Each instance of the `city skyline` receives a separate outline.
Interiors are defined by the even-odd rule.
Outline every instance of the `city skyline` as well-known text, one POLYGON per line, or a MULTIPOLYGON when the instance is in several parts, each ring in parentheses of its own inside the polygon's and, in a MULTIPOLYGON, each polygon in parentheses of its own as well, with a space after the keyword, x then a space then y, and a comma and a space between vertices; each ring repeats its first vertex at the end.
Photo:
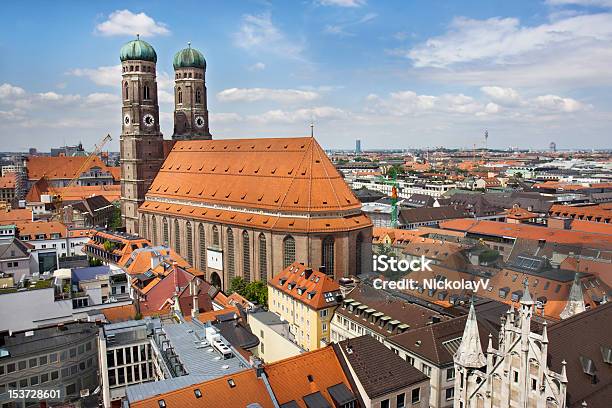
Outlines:
POLYGON ((109 131, 115 139, 108 147, 117 151, 121 124, 119 48, 138 33, 157 49, 161 128, 166 139, 172 135, 173 81, 172 56, 189 42, 206 57, 211 131, 216 138, 307 136, 311 120, 315 122, 315 135, 325 149, 350 149, 359 138, 365 149, 445 146, 462 148, 483 147, 483 130, 490 129, 489 148, 525 147, 544 150, 554 140, 559 148, 607 148, 612 104, 606 93, 612 83, 612 53, 607 45, 612 38, 612 5, 605 1, 554 0, 490 6, 478 1, 459 4, 378 3, 355 0, 322 0, 292 4, 249 2, 222 8, 212 3, 200 6, 205 13, 188 15, 170 5, 110 2, 100 5, 73 3, 71 8, 57 9, 43 2, 26 14, 20 5, 7 5, 2 21, 5 41, 0 44, 5 63, 0 63, 0 129, 5 150, 23 151, 32 146, 44 151, 53 146, 82 142, 87 150, 109 131), (44 23, 49 31, 42 37, 40 27, 44 23), (59 24, 69 17, 71 26, 59 24))

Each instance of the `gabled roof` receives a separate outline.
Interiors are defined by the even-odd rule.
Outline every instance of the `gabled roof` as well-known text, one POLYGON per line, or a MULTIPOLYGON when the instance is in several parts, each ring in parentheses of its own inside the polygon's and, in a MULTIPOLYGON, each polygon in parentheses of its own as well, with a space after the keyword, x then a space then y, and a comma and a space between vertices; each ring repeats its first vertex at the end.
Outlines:
POLYGON ((49 190, 49 185, 46 177, 42 177, 36 181, 30 188, 25 198, 27 203, 37 202, 41 202, 41 195, 46 194, 49 190))
POLYGON ((315 271, 297 262, 294 262, 269 281, 268 285, 273 287, 314 309, 320 309, 335 306, 338 304, 336 296, 340 294, 340 286, 328 275, 319 271, 315 271))
POLYGON ((0 241, 0 260, 7 260, 19 258, 29 257, 29 250, 25 243, 16 238, 12 238, 14 239, 0 241))
POLYGON ((400 357, 380 342, 367 335, 342 341, 338 345, 344 359, 349 363, 357 378, 364 388, 369 398, 373 399, 411 386, 424 381, 429 382, 427 376, 400 357))
POLYGON ((202 408, 206 407, 225 408, 247 407, 252 403, 257 403, 263 408, 270 408, 274 407, 263 380, 258 378, 254 369, 249 369, 191 386, 139 401, 130 403, 130 408, 160 408, 159 400, 163 400, 166 407, 195 408, 202 408))
MULTIPOLYGON (((43 176, 50 180, 63 179, 71 179, 80 176, 77 172, 89 158, 86 156, 77 156, 73 157, 61 156, 56 157, 46 156, 28 156, 27 168, 28 178, 31 180, 37 180, 43 177, 43 176)), ((110 173, 110 169, 107 165, 103 163, 99 157, 95 156, 91 162, 81 171, 85 172, 94 167, 98 167, 110 173)))
POLYGON ((399 216, 400 220, 405 224, 409 224, 421 222, 431 222, 465 217, 469 215, 467 210, 463 207, 451 206, 442 206, 440 207, 429 207, 407 208, 401 208, 399 216))
POLYGON ((360 203, 314 138, 291 138, 177 141, 153 182, 147 194, 147 200, 158 198, 178 199, 246 208, 251 208, 275 211, 319 212, 360 210, 360 203))
POLYGON ((308 408, 303 398, 318 392, 327 401, 330 406, 335 406, 329 391, 333 386, 343 383, 356 396, 356 390, 352 390, 348 379, 345 374, 332 346, 328 346, 323 348, 266 365, 265 370, 272 389, 280 405, 293 401, 301 408, 308 408))
POLYGON ((64 238, 67 236, 67 227, 63 224, 57 221, 27 221, 25 222, 20 222, 16 223, 19 237, 29 237, 29 240, 36 240, 38 235, 44 235, 44 239, 51 239, 51 234, 58 234, 59 237, 64 238))
MULTIPOLYGON (((93 196, 102 196, 111 202, 119 200, 121 191, 121 186, 118 184, 112 184, 110 185, 88 186, 56 187, 52 187, 52 193, 60 196, 64 202, 81 200, 93 196)), ((49 190, 48 187, 45 192, 49 190)))

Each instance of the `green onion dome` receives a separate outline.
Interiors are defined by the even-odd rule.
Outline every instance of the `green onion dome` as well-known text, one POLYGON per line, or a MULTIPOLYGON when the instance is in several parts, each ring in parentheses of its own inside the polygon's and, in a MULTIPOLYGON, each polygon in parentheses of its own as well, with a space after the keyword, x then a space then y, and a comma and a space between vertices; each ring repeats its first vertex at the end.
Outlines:
POLYGON ((120 53, 120 61, 135 60, 139 60, 148 61, 156 63, 157 61, 157 56, 155 51, 153 47, 148 43, 146 41, 140 40, 138 35, 137 40, 133 40, 127 43, 121 48, 120 53))
POLYGON ((188 42, 188 47, 178 52, 174 57, 173 63, 174 69, 183 68, 197 68, 206 69, 206 62, 204 57, 202 53, 195 49, 190 47, 192 46, 188 42))

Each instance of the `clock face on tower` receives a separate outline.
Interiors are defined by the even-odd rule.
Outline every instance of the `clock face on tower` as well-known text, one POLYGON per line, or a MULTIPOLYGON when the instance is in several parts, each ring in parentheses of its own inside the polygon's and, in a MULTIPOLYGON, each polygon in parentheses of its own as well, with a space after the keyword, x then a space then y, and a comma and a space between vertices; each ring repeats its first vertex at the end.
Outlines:
POLYGON ((143 118, 143 120, 144 124, 148 127, 152 127, 154 125, 155 121, 155 120, 154 116, 150 114, 146 114, 143 118))
POLYGON ((201 128, 205 125, 205 121, 203 117, 201 116, 197 116, 195 119, 195 123, 196 127, 201 128))
POLYGON ((124 123, 125 125, 129 125, 130 123, 130 117, 129 115, 125 115, 124 118, 124 123))

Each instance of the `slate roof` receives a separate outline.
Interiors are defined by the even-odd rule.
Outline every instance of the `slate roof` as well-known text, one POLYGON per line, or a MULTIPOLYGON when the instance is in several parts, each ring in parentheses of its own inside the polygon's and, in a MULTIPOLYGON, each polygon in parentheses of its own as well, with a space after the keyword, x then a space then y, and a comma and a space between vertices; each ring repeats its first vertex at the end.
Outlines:
POLYGON ((440 207, 430 207, 408 208, 402 208, 399 215, 400 221, 404 224, 410 224, 424 222, 430 222, 446 220, 450 219, 463 218, 470 215, 464 207, 448 206, 442 206, 440 207))
POLYGON ((365 335, 357 338, 344 340, 339 343, 343 358, 350 364, 357 378, 364 388, 369 398, 374 399, 424 381, 429 381, 428 377, 371 336, 365 335))

